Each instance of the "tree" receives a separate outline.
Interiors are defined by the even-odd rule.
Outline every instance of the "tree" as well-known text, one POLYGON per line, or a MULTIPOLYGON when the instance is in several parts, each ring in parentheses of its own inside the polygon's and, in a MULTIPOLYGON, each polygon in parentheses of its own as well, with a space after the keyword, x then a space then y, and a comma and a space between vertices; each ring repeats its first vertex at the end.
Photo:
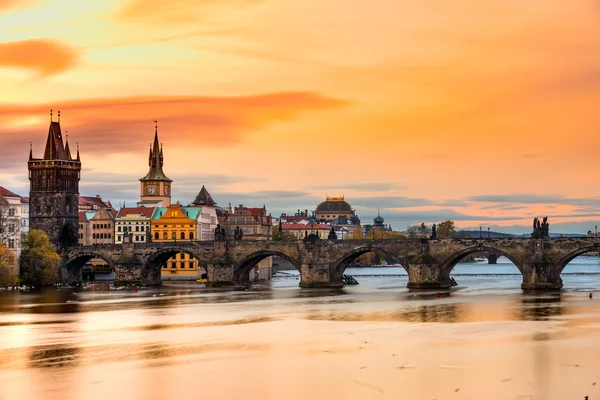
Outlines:
POLYGON ((31 286, 38 286, 50 285, 58 282, 59 274, 60 258, 45 232, 38 230, 32 229, 24 236, 23 247, 20 259, 21 277, 23 284, 31 286))
POLYGON ((454 224, 454 221, 448 220, 443 222, 442 222, 437 225, 437 237, 442 239, 447 238, 455 238, 457 235, 454 224))
POLYGON ((419 233, 421 238, 426 238, 431 232, 431 228, 430 228, 423 222, 419 227, 419 233))
POLYGON ((358 240, 363 239, 363 236, 361 227, 359 225, 355 225, 353 230, 352 233, 352 237, 350 238, 358 240))
POLYGON ((12 286, 16 285, 17 281, 17 275, 15 271, 16 262, 14 252, 2 243, 0 243, 0 287, 5 286, 12 286))
POLYGON ((412 225, 408 227, 407 228, 407 234, 410 239, 415 239, 419 233, 419 226, 417 225, 412 225))

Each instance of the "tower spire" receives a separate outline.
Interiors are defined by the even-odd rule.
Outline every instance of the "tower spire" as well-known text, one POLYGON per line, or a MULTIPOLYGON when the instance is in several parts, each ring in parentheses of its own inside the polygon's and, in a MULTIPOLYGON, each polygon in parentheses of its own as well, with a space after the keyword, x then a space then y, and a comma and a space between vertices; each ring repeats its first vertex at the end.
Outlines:
POLYGON ((67 160, 72 160, 72 158, 68 141, 68 131, 65 131, 66 135, 65 153, 66 155, 67 160))
POLYGON ((53 114, 53 110, 51 108, 50 111, 50 117, 52 123, 53 121, 53 117, 52 119, 53 114))
POLYGON ((79 145, 78 141, 77 144, 77 156, 76 160, 79 161, 80 161, 79 145))
POLYGON ((30 147, 29 160, 32 160, 33 159, 32 152, 32 143, 30 140, 30 147))
POLYGON ((58 110, 58 121, 56 122, 60 123, 60 110, 58 110))

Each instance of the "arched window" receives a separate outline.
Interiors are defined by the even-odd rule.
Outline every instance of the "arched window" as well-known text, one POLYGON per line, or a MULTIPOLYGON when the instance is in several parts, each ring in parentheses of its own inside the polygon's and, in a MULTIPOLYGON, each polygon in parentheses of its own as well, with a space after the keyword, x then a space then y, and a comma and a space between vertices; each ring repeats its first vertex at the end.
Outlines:
POLYGON ((191 232, 189 234, 189 239, 192 240, 194 239, 194 234, 195 233, 191 232))
POLYGON ((164 232, 163 235, 163 239, 166 240, 168 239, 168 235, 167 232, 164 232))
POLYGON ((180 237, 181 240, 185 240, 185 232, 181 232, 180 237))
POLYGON ((172 235, 172 240, 176 240, 176 232, 173 232, 172 235))
POLYGON ((155 238, 155 240, 159 240, 159 233, 157 232, 155 232, 154 240, 155 238))

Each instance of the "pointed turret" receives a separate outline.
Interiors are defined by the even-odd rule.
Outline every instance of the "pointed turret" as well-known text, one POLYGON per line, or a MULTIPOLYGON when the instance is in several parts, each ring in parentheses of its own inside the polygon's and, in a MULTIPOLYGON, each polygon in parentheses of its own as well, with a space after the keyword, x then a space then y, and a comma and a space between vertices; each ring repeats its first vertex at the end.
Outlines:
POLYGON ((57 122, 52 121, 50 125, 45 148, 43 159, 46 160, 66 160, 66 155, 61 133, 60 124, 57 122))
POLYGON ((77 142, 77 156, 76 161, 80 161, 80 154, 79 149, 79 145, 77 142))
POLYGON ((30 150, 29 157, 29 161, 33 160, 32 151, 32 142, 30 142, 30 150))
POLYGON ((68 142, 68 134, 66 137, 65 152, 67 159, 67 160, 71 161, 73 160, 71 154, 68 142))
POLYGON ((162 169, 163 163, 162 155, 162 151, 158 137, 158 133, 156 121, 155 122, 155 133, 153 145, 150 152, 149 157, 149 165, 150 169, 146 176, 140 179, 140 181, 160 181, 173 182, 164 173, 162 169))
POLYGON ((216 204, 210 194, 207 190, 204 185, 203 185, 200 191, 196 197, 192 205, 203 206, 207 206, 211 207, 215 205, 216 204))

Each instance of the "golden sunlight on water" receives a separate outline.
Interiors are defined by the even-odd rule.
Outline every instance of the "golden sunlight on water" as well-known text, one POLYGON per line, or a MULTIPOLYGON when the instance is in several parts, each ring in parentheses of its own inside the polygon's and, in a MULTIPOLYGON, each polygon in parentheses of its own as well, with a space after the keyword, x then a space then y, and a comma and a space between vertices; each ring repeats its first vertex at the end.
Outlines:
MULTIPOLYGON (((300 290, 296 281, 278 282, 241 292, 211 290, 194 285, 166 285, 160 289, 133 291, 82 290, 0 294, 0 399, 165 399, 169 398, 248 399, 562 399, 600 398, 600 303, 579 289, 543 294, 523 294, 511 280, 498 286, 493 279, 464 278, 470 289, 442 293, 410 292, 398 284, 384 283, 378 278, 363 278, 360 286, 336 292, 300 290)), ((575 281, 575 287, 587 284, 575 281)))

